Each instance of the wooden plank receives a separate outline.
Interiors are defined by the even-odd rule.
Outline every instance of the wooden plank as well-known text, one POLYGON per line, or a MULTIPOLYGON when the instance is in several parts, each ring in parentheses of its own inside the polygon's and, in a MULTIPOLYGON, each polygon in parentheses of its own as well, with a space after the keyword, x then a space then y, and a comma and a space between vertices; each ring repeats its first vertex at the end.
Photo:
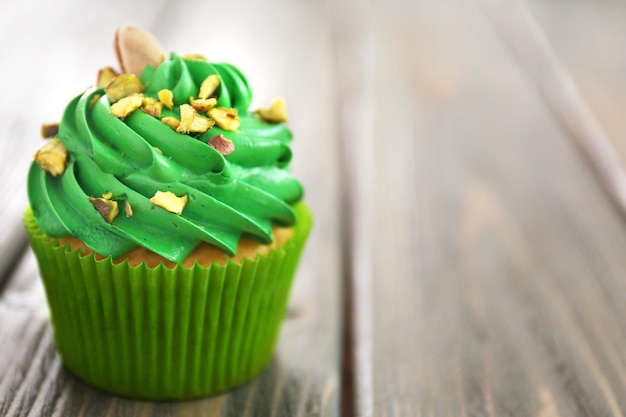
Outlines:
MULTIPOLYGON (((351 261, 355 265, 372 265, 371 279, 363 269, 353 268, 355 294, 366 294, 365 304, 355 296, 355 318, 363 328, 354 344, 368 343, 370 357, 357 357, 357 415, 498 416, 622 416, 626 409, 626 353, 621 348, 626 337, 623 302, 626 241, 622 219, 570 143, 569 132, 563 130, 493 32, 480 9, 473 3, 450 1, 388 4, 372 11, 372 42, 376 59, 373 71, 363 69, 363 60, 346 58, 344 70, 366 86, 367 94, 344 95, 343 105, 351 110, 372 109, 362 117, 346 111, 341 123, 348 127, 345 132, 361 132, 366 137, 344 134, 351 198, 371 213, 368 220, 353 219, 352 242, 362 248, 351 261)), ((345 46, 336 54, 353 56, 345 46)))
POLYGON ((573 1, 565 3, 536 0, 527 0, 526 6, 548 41, 557 58, 567 70, 595 117, 599 119, 600 123, 620 155, 622 162, 626 161, 626 122, 620 110, 626 106, 626 87, 622 81, 622 76, 626 68, 626 57, 618 52, 626 39, 626 29, 623 24, 624 2, 612 0, 599 2, 573 1))
MULTIPOLYGON (((499 35, 517 57, 521 67, 526 73, 558 120, 593 167, 601 183, 622 212, 626 214, 626 174, 622 158, 617 151, 619 143, 613 143, 603 127, 581 94, 574 80, 558 58, 545 34, 523 3, 517 2, 512 5, 507 2, 490 1, 485 3, 485 9, 499 35)), ((609 10, 605 10, 606 15, 614 15, 609 10)), ((584 61, 584 54, 580 54, 579 59, 584 61)))
MULTIPOLYGON (((157 3, 137 4, 138 10, 149 9, 149 13, 135 13, 135 23, 152 30, 168 49, 183 52, 205 52, 213 59, 233 62, 250 76, 251 85, 258 86, 256 105, 265 104, 272 96, 284 94, 290 107, 290 125, 295 133, 293 170, 303 181, 316 221, 292 294, 289 315, 283 327, 277 353, 272 364, 257 380, 230 393, 200 401, 167 403, 138 402, 108 395, 85 385, 64 370, 55 350, 43 295, 32 253, 28 251, 0 298, 0 416, 40 415, 44 416, 101 415, 183 416, 308 415, 330 416, 339 415, 340 392, 339 355, 341 280, 341 242, 338 156, 324 153, 323 149, 332 149, 338 138, 334 130, 333 69, 330 61, 332 40, 328 34, 329 23, 322 11, 309 4, 277 4, 276 13, 266 14, 267 4, 243 8, 227 4, 220 5, 220 14, 237 18, 213 19, 214 9, 190 2, 157 3)), ((110 39, 121 15, 127 15, 127 6, 77 6, 66 2, 53 12, 43 7, 53 15, 80 16, 78 27, 61 26, 53 19, 48 21, 43 11, 35 17, 41 33, 52 33, 37 51, 44 57, 62 56, 68 66, 55 72, 61 78, 52 85, 47 113, 58 119, 62 107, 72 96, 66 91, 78 91, 92 80, 77 77, 95 75, 98 67, 114 62, 110 39), (90 56, 88 62, 79 62, 80 56, 90 56)), ((28 9, 15 6, 5 22, 20 21, 28 9)), ((12 120, 29 119, 20 111, 9 114, 12 120)), ((36 132, 28 131, 23 137, 32 137, 36 132)), ((25 46, 32 46, 28 37, 25 46)))

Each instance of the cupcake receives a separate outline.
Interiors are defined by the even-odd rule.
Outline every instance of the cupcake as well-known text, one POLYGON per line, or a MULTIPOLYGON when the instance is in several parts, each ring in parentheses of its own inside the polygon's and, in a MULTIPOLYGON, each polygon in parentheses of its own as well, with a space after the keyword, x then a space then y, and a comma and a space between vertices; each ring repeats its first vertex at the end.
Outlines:
POLYGON ((28 176, 29 207, 23 218, 46 292, 57 348, 67 369, 87 383, 112 393, 135 398, 158 400, 196 398, 221 392, 243 384, 257 375, 271 361, 298 261, 313 220, 303 199, 302 185, 289 173, 291 132, 286 126, 285 101, 277 98, 267 107, 249 111, 252 92, 244 75, 234 65, 211 62, 198 55, 164 55, 153 36, 134 27, 121 27, 116 34, 115 45, 121 72, 108 67, 99 71, 96 84, 70 101, 59 124, 45 125, 41 131, 48 140, 36 154, 28 176))

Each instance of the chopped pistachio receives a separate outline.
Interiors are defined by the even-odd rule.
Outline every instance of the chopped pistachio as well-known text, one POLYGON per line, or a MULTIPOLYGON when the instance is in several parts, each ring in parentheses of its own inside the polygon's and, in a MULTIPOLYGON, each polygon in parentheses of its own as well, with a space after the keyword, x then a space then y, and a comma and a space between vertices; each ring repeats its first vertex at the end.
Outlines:
POLYGON ((113 79, 105 88, 105 92, 112 104, 126 97, 143 92, 143 87, 140 80, 133 74, 121 74, 113 79))
POLYGON ((158 102, 157 100, 151 97, 144 96, 142 100, 142 106, 148 106, 153 105, 158 102))
POLYGON ((184 195, 181 197, 176 196, 175 194, 169 191, 163 192, 158 190, 153 197, 149 201, 153 204, 162 208, 170 212, 180 215, 182 212, 188 201, 188 196, 184 195))
POLYGON ((207 61, 207 58, 203 55, 195 53, 189 53, 191 54, 186 54, 182 55, 182 58, 185 59, 194 60, 207 61))
POLYGON ((145 113, 150 115, 156 118, 160 118, 161 116, 162 108, 163 104, 155 99, 150 97, 144 97, 142 103, 141 110, 145 113))
POLYGON ((202 82, 198 96, 201 99, 207 99, 211 97, 214 93, 218 87, 220 83, 220 79, 218 75, 213 74, 210 75, 202 82))
POLYGON ((240 118, 239 120, 237 109, 232 108, 218 107, 214 107, 208 111, 208 116, 215 121, 215 124, 220 128, 226 130, 232 131, 236 131, 240 124, 240 118))
POLYGON ((58 133, 59 127, 59 123, 49 123, 45 124, 42 124, 41 129, 41 136, 44 138, 50 138, 55 137, 58 133))
POLYGON ((287 110, 285 100, 281 97, 273 99, 269 107, 263 108, 259 108, 255 113, 262 119, 267 122, 274 123, 282 123, 287 122, 287 110))
POLYGON ((89 200, 94 207, 100 214, 106 222, 111 223, 116 218, 119 213, 117 201, 108 199, 102 198, 89 197, 89 200))
POLYGON ((188 133, 190 132, 189 128, 193 121, 194 117, 197 112, 190 105, 184 104, 180 106, 180 123, 176 130, 179 133, 188 133))
POLYGON ((89 108, 93 108, 100 99, 102 96, 99 94, 94 94, 90 100, 89 103, 89 108))
POLYGON ((202 99, 194 99, 192 96, 190 99, 190 103, 192 107, 200 113, 205 113, 216 105, 217 101, 218 100, 214 98, 202 99))
POLYGON ((159 98, 159 101, 169 109, 172 109, 174 104, 173 101, 173 93, 171 90, 167 89, 162 89, 157 93, 159 98))
POLYGON ((119 100, 110 107, 110 113, 115 116, 120 118, 124 118, 136 110, 142 105, 143 101, 143 94, 133 94, 119 100))
POLYGON ((119 76, 119 73, 111 67, 107 66, 108 67, 101 68, 98 73, 96 86, 99 88, 106 88, 115 77, 119 76))
POLYGON ((108 192, 102 195, 102 197, 103 199, 107 200, 111 200, 113 196, 112 192, 108 192))
POLYGON ((212 127, 214 123, 213 121, 203 116, 199 115, 197 111, 189 104, 184 104, 180 106, 180 114, 181 118, 180 123, 176 130, 179 133, 204 133, 212 127))
POLYGON ((161 120, 161 122, 167 125, 171 128, 175 130, 177 129, 180 124, 180 121, 174 117, 168 116, 167 117, 163 117, 161 120))
POLYGON ((125 211, 126 217, 130 217, 134 214, 133 213, 132 207, 130 203, 126 202, 125 205, 125 211))
POLYGON ((212 138, 208 141, 208 145, 215 149, 221 154, 225 156, 230 154, 236 149, 233 143, 230 139, 226 138, 222 135, 217 135, 212 138))
POLYGON ((60 139, 56 138, 45 143, 45 145, 35 153, 34 158, 35 161, 41 168, 55 177, 63 174, 66 166, 67 156, 67 151, 60 139))

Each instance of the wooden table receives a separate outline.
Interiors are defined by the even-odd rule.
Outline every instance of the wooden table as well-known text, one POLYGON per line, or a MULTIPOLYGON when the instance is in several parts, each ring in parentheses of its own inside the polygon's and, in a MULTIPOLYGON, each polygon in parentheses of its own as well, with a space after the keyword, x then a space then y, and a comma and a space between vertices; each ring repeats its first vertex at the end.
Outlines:
POLYGON ((0 213, 4 226, 0 234, 0 416, 624 416, 626 409, 626 184, 622 166, 626 156, 626 8, 618 1, 393 0, 379 1, 271 0, 262 4, 179 1, 96 2, 24 0, 3 5, 0 16, 2 95, 0 102, 0 213), (299 271, 274 361, 258 379, 230 393, 193 402, 149 403, 111 396, 87 386, 65 371, 56 352, 38 271, 20 224, 25 204, 25 173, 35 150, 40 146, 39 125, 60 119, 64 104, 94 80, 98 68, 115 63, 111 42, 116 26, 130 21, 154 32, 169 51, 206 53, 211 59, 233 62, 249 75, 258 106, 277 94, 287 97, 295 137, 293 170, 303 181, 317 222, 299 271))

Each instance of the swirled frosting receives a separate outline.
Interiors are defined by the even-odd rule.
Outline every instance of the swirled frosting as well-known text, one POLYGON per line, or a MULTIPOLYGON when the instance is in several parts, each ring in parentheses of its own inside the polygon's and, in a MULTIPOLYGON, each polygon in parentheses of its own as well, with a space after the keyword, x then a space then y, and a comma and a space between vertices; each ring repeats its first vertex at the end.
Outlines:
POLYGON ((54 237, 75 236, 97 253, 115 258, 137 246, 142 246, 175 262, 181 261, 202 241, 212 244, 233 255, 241 235, 247 235, 265 244, 272 241, 271 225, 291 225, 296 221, 291 205, 302 198, 302 185, 289 172, 291 131, 282 124, 265 123, 247 111, 253 94, 246 79, 233 65, 186 59, 174 55, 157 67, 146 67, 141 76, 145 96, 157 99, 158 90, 169 89, 174 93, 174 107, 170 110, 163 108, 163 116, 180 117, 179 106, 197 95, 202 81, 211 74, 219 75, 221 82, 215 94, 218 106, 238 109, 241 122, 237 131, 225 131, 215 126, 203 134, 179 134, 157 118, 138 110, 122 120, 110 114, 110 102, 103 89, 91 88, 71 101, 65 111, 59 127, 58 137, 68 151, 68 162, 64 174, 54 177, 33 163, 29 172, 28 185, 29 200, 39 226, 47 234, 54 237), (90 196, 99 197, 110 192, 114 199, 130 204, 132 216, 121 214, 108 224, 89 200, 90 196), (169 191, 178 196, 188 195, 188 202, 180 216, 149 202, 157 191, 169 191), (235 151, 225 156, 206 143, 217 135, 222 135, 233 142, 235 151))

